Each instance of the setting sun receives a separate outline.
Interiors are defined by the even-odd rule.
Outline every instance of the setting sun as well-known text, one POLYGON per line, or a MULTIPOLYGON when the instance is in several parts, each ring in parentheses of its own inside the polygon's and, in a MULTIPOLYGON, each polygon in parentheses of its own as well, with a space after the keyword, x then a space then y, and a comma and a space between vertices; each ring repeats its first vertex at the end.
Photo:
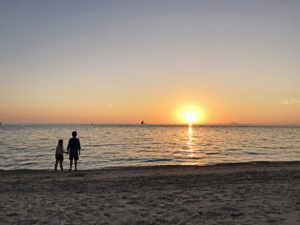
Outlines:
POLYGON ((201 109, 198 105, 192 104, 188 104, 190 105, 185 105, 179 108, 177 112, 177 120, 181 122, 182 123, 190 123, 188 124, 203 122, 204 118, 204 114, 202 108, 201 109))
POLYGON ((192 123, 196 121, 197 119, 197 113, 194 111, 187 111, 184 115, 184 120, 189 123, 192 123))

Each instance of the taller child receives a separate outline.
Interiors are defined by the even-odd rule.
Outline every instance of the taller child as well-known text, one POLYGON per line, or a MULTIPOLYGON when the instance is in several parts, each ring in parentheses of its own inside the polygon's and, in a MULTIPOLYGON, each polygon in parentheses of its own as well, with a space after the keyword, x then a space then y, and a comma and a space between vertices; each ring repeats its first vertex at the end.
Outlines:
POLYGON ((72 133, 72 137, 69 141, 67 148, 69 155, 70 163, 70 167, 69 171, 73 170, 72 169, 73 159, 75 160, 75 171, 77 171, 77 161, 79 158, 81 146, 80 145, 80 141, 77 137, 76 139, 77 133, 78 132, 74 131, 72 133))

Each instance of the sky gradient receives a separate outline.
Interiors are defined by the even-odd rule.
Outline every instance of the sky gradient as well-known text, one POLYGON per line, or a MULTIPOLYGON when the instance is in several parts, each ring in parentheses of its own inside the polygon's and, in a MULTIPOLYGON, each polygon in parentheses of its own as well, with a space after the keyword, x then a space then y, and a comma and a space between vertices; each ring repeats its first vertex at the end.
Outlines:
POLYGON ((195 107, 201 114, 201 123, 229 123, 233 121, 241 123, 270 124, 300 124, 300 1, 259 0, 249 1, 244 0, 170 1, 165 0, 155 1, 134 0, 104 1, 62 1, 58 0, 26 1, 0 1, 0 122, 6 123, 138 123, 143 119, 147 123, 181 123, 178 113, 184 108, 195 107))

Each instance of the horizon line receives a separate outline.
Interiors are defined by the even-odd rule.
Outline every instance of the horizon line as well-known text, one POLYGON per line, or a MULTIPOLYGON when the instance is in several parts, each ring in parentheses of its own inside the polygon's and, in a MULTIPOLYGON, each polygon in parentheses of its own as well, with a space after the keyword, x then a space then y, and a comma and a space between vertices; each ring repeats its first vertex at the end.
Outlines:
POLYGON ((92 125, 90 126, 97 125, 139 125, 143 126, 152 125, 164 125, 169 126, 167 125, 180 126, 187 126, 191 125, 198 126, 209 126, 220 125, 241 126, 300 126, 300 124, 298 123, 196 123, 192 124, 186 123, 143 123, 145 124, 137 123, 92 123, 94 122, 88 123, 67 123, 47 122, 40 122, 42 123, 34 122, 0 122, 0 125, 51 125, 92 125))

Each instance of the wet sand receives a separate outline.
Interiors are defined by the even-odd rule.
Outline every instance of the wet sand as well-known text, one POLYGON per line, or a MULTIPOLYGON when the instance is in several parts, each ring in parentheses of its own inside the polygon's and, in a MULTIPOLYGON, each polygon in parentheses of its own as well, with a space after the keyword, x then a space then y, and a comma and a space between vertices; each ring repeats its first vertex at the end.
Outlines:
POLYGON ((32 171, 28 170, 0 171, 0 224, 129 224, 141 225, 146 224, 257 224, 300 224, 300 162, 283 163, 230 164, 204 167, 188 166, 139 167, 80 171, 74 172, 62 171, 32 171))

